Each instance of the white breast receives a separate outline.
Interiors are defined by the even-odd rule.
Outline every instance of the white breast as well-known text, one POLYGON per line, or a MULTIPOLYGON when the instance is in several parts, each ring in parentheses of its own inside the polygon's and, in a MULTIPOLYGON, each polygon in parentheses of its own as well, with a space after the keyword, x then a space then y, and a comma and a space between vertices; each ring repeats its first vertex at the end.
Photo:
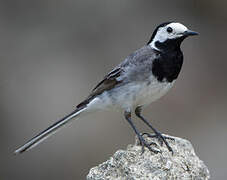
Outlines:
POLYGON ((135 104, 136 106, 141 105, 148 105, 160 98, 167 93, 172 86, 173 86, 174 82, 170 83, 166 82, 163 82, 161 83, 156 80, 154 80, 149 83, 151 84, 144 84, 137 96, 135 104))
POLYGON ((174 82, 170 83, 166 82, 159 83, 154 76, 151 82, 150 80, 150 83, 143 81, 145 82, 132 82, 119 87, 117 87, 109 91, 106 91, 89 103, 89 107, 92 109, 129 109, 127 108, 133 109, 137 107, 137 106, 148 105, 155 101, 167 93, 169 89, 173 86, 174 82))

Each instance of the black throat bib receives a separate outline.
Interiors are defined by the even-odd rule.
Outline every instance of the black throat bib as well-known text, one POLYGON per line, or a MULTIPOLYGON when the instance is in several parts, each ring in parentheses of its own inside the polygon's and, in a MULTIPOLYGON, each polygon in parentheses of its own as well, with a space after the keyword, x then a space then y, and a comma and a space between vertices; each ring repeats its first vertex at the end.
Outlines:
POLYGON ((158 58, 154 60, 152 68, 152 72, 159 82, 171 82, 175 80, 178 76, 180 72, 183 62, 183 54, 180 48, 181 43, 184 39, 186 37, 181 37, 183 38, 173 39, 169 39, 164 42, 158 42, 160 41, 155 42, 155 46, 160 50, 156 53, 160 54, 158 58))

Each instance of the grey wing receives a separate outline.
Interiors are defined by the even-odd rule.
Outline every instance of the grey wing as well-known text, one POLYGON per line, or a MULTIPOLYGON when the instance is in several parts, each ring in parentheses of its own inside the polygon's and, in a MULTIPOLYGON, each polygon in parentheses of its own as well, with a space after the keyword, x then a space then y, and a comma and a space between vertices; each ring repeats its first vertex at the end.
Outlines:
POLYGON ((87 105, 93 98, 102 93, 111 89, 120 84, 129 83, 133 81, 144 81, 148 79, 152 72, 152 65, 153 61, 156 57, 156 54, 153 49, 152 50, 149 46, 145 46, 130 55, 120 64, 104 77, 104 79, 97 84, 90 94, 87 99, 82 102, 76 107, 80 108, 82 106, 87 105))
POLYGON ((79 104, 78 103, 77 108, 79 108, 83 106, 88 104, 92 99, 98 95, 99 95, 105 91, 107 91, 113 88, 117 85, 122 82, 122 80, 118 80, 118 77, 124 72, 122 68, 121 67, 117 67, 114 69, 104 77, 104 79, 97 84, 88 97, 88 98, 79 104))
POLYGON ((127 79, 128 82, 133 81, 146 81, 152 74, 153 63, 155 59, 159 57, 159 53, 154 50, 150 47, 149 46, 145 46, 140 49, 136 51, 126 58, 126 59, 121 65, 121 66, 125 71, 125 73, 120 77, 126 79, 127 79))

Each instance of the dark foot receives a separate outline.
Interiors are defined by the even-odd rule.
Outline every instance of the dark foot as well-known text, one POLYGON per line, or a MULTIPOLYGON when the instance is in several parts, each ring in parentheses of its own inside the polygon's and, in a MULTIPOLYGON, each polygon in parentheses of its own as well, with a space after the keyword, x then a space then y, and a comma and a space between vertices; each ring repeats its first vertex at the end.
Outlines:
POLYGON ((171 148, 166 140, 166 139, 174 141, 176 139, 167 136, 163 136, 161 133, 157 132, 155 133, 157 134, 142 133, 141 136, 147 135, 148 137, 153 138, 157 138, 161 146, 162 146, 164 142, 166 146, 170 152, 172 152, 173 155, 173 151, 172 148, 171 148))
POLYGON ((140 142, 140 144, 142 147, 142 155, 144 152, 144 147, 146 147, 152 152, 156 154, 160 152, 161 151, 156 150, 152 148, 151 149, 151 145, 153 145, 157 147, 157 144, 153 142, 149 143, 146 142, 144 138, 140 135, 139 134, 138 138, 140 142))

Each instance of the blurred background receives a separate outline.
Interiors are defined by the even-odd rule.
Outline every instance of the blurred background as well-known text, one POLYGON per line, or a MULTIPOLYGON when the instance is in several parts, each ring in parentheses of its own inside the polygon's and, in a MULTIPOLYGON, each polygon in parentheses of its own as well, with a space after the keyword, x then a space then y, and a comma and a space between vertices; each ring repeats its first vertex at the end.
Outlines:
MULTIPOLYGON (((134 142, 134 134, 128 123, 124 120, 123 115, 115 112, 94 113, 74 122, 33 150, 18 156, 13 156, 13 151, 32 137, 73 110, 78 103, 82 101, 105 74, 132 52, 145 44, 149 39, 155 27, 162 22, 172 20, 181 22, 191 29, 201 33, 198 37, 189 38, 183 42, 182 47, 185 56, 183 68, 177 82, 170 92, 160 100, 145 109, 144 113, 157 129, 164 133, 185 138, 191 141, 199 157, 203 160, 210 170, 212 178, 216 180, 226 179, 227 151, 227 108, 227 82, 226 77, 227 63, 226 59, 227 1, 197 0, 192 1, 178 0, 167 1, 141 0, 134 1, 128 0, 94 0, 66 0, 62 1, 44 0, 37 1, 33 0, 0 0, 0 131, 1 151, 0 164, 0 179, 8 180, 19 179, 25 180, 29 179, 38 180, 61 179, 72 180, 85 178, 90 168, 106 160, 118 149, 125 149, 127 145, 134 142)), ((141 132, 150 132, 139 120, 134 119, 141 132)))

